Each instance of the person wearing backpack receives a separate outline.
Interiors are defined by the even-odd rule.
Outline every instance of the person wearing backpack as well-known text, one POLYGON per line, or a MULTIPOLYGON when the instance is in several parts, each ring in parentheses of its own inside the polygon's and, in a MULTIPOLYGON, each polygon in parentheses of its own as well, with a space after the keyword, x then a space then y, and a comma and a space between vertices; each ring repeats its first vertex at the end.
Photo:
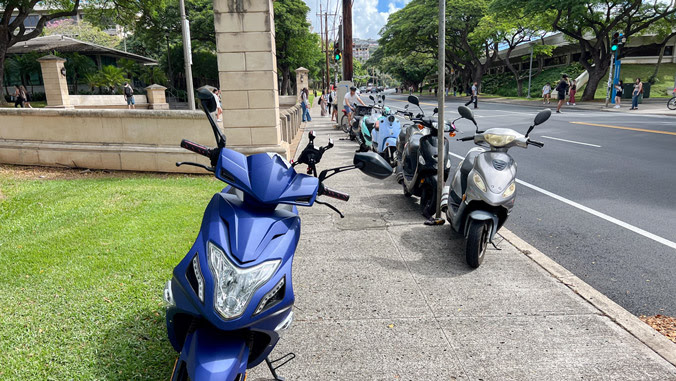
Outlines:
POLYGON ((556 113, 561 113, 561 111, 560 110, 565 100, 568 89, 569 88, 568 77, 565 73, 564 75, 563 73, 562 78, 558 84, 555 89, 557 91, 558 95, 558 101, 556 113))
POLYGON ((135 109, 135 102, 133 93, 133 89, 128 82, 125 82, 124 87, 124 94, 125 100, 127 104, 128 109, 135 109))

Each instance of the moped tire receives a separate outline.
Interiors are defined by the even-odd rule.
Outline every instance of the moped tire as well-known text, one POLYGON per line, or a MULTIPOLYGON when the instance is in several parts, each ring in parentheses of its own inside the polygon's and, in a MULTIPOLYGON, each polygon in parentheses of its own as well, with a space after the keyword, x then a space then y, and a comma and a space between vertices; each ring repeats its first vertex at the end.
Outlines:
POLYGON ((468 230, 468 235, 466 245, 466 261, 469 266, 473 268, 477 268, 480 266, 484 259, 488 244, 488 240, 490 233, 489 223, 486 221, 471 220, 468 230))
POLYGON ((405 197, 411 197, 412 195, 412 193, 408 191, 408 190, 404 182, 402 180, 403 192, 405 197))
POLYGON ((667 106, 669 110, 676 110, 676 96, 674 97, 673 97, 668 101, 667 106))
POLYGON ((429 186, 425 186, 422 191, 420 202, 422 209, 422 213, 425 218, 430 218, 435 214, 436 210, 436 189, 433 189, 429 186))

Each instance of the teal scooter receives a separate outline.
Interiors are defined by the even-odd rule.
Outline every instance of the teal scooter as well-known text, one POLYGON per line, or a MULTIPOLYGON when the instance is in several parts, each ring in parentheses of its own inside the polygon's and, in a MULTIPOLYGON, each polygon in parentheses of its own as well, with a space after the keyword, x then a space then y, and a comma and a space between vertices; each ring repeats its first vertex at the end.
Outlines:
POLYGON ((365 152, 373 150, 373 131, 379 129, 381 117, 386 108, 389 113, 389 108, 383 107, 384 99, 384 95, 377 96, 377 99, 370 95, 369 98, 373 101, 372 108, 372 113, 363 117, 360 122, 360 132, 357 137, 358 142, 360 145, 359 152, 365 152))

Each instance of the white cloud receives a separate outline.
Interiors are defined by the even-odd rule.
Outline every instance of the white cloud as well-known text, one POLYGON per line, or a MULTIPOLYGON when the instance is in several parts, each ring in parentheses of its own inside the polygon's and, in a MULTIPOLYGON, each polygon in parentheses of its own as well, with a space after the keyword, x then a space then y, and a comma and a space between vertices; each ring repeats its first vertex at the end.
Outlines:
MULTIPOLYGON (((378 0, 353 0, 353 37, 358 38, 370 38, 375 39, 379 38, 378 33, 387 22, 389 15, 402 8, 402 7, 411 0, 391 0, 387 5, 387 12, 378 12, 378 0)), ((311 9, 309 15, 309 19, 312 23, 314 31, 318 32, 320 28, 320 23, 318 17, 316 16, 319 12, 319 1, 322 1, 322 12, 328 3, 321 0, 304 0, 311 9)), ((338 25, 342 12, 342 0, 329 0, 329 13, 334 13, 337 8, 336 26, 338 25)), ((333 23, 332 16, 329 16, 329 30, 333 23)))

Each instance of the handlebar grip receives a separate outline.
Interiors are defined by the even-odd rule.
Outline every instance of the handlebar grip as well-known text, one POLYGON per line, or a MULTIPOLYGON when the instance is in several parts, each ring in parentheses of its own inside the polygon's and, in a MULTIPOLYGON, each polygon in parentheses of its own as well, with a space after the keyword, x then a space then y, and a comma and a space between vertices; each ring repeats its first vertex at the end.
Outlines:
POLYGON ((211 158, 212 154, 212 150, 207 147, 193 142, 185 139, 184 138, 181 142, 180 146, 188 150, 206 157, 211 158))
POLYGON ((322 184, 321 186, 320 184, 320 189, 319 194, 322 195, 334 198, 340 200, 344 201, 348 201, 350 196, 348 194, 333 190, 330 189, 326 187, 322 184))
POLYGON ((461 141, 469 141, 474 139, 474 136, 469 136, 467 137, 459 138, 456 140, 461 141))
POLYGON ((544 143, 536 141, 530 140, 529 139, 528 143, 537 147, 542 148, 544 145, 544 143))

